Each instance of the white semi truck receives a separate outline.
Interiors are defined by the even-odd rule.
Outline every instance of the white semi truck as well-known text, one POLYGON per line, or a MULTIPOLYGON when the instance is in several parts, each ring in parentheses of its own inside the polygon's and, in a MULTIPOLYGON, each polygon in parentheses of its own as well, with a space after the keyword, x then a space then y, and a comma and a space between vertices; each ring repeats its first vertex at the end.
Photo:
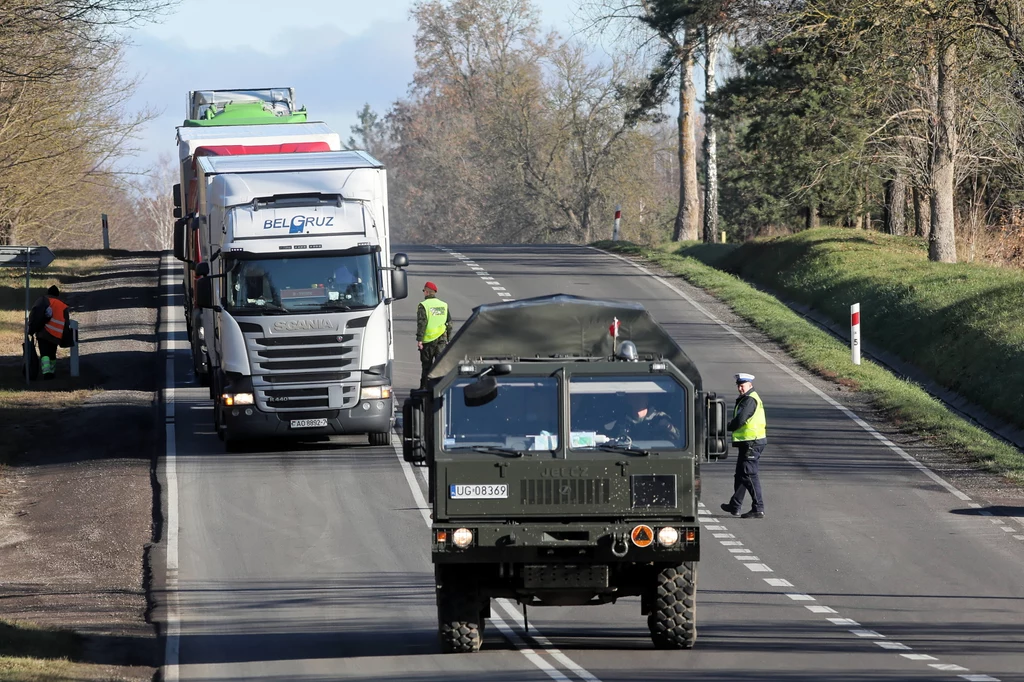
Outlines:
POLYGON ((197 162, 197 215, 175 228, 184 232, 175 239, 186 244, 192 231, 207 258, 196 264, 196 300, 209 357, 215 428, 229 449, 246 440, 268 436, 306 436, 368 434, 370 445, 389 444, 394 411, 392 393, 393 351, 392 302, 407 296, 406 255, 391 254, 386 173, 381 163, 362 151, 198 157, 197 162))
MULTIPOLYGON (((296 108, 293 88, 264 88, 241 90, 198 90, 189 92, 184 123, 176 129, 180 181, 174 188, 174 216, 182 225, 199 214, 196 160, 205 156, 233 156, 259 154, 337 151, 343 149, 340 135, 321 122, 307 122, 306 108, 296 108)), ((195 238, 197 233, 191 230, 192 241, 175 245, 176 254, 186 265, 183 279, 185 320, 192 353, 194 374, 200 383, 208 385, 210 379, 208 353, 198 312, 194 304, 195 266, 209 257, 195 238)))

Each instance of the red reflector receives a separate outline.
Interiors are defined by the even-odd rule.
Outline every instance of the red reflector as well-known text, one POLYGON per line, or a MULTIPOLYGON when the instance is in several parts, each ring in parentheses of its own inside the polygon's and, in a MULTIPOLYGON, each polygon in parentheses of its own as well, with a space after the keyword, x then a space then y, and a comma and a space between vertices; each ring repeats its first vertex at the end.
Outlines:
POLYGON ((856 325, 860 324, 860 313, 858 312, 854 312, 856 313, 852 313, 852 325, 856 325))

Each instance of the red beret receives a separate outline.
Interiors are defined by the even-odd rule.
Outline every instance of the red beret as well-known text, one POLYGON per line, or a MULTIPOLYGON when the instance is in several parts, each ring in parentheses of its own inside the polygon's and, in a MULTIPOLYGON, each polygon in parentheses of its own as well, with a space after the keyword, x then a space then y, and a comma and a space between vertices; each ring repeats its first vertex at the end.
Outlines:
POLYGON ((424 286, 425 289, 429 289, 435 292, 435 294, 438 290, 437 286, 432 282, 428 281, 424 286))

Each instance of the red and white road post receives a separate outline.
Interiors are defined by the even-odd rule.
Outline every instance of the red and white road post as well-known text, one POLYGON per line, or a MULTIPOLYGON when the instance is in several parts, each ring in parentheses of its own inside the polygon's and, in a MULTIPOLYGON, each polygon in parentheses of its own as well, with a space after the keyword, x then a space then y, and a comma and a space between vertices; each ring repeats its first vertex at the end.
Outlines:
POLYGON ((620 237, 621 206, 622 205, 616 205, 614 220, 613 234, 612 239, 614 241, 618 241, 620 237))
POLYGON ((861 365, 861 342, 860 319, 860 305, 859 303, 851 305, 851 335, 850 333, 852 360, 853 364, 857 365, 861 365))

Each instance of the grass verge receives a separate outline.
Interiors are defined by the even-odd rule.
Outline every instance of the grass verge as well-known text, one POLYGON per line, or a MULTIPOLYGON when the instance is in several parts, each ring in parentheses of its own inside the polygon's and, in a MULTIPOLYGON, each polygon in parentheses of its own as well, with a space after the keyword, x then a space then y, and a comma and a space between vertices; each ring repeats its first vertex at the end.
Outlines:
POLYGON ((804 367, 823 377, 867 394, 878 408, 905 433, 922 438, 940 448, 977 463, 1018 483, 1024 483, 1024 454, 952 413, 915 384, 898 379, 882 367, 868 361, 859 366, 850 363, 849 348, 795 313, 777 299, 756 289, 736 276, 707 265, 686 253, 689 248, 703 249, 705 258, 721 263, 744 247, 715 248, 686 245, 677 253, 620 242, 599 242, 593 245, 610 252, 641 257, 719 298, 739 315, 781 346, 804 367))
POLYGON ((107 666, 76 662, 83 656, 83 640, 72 631, 41 628, 25 623, 0 620, 0 680, 7 682, 116 682, 117 677, 112 677, 107 666))
MULTIPOLYGON (((43 431, 55 421, 57 411, 81 404, 93 391, 83 390, 84 379, 68 377, 68 350, 58 352, 58 378, 52 382, 34 381, 26 388, 22 359, 22 343, 24 332, 25 283, 24 272, 14 268, 0 268, 0 430, 5 435, 0 441, 0 464, 7 464, 30 448, 33 434, 43 431)), ((110 256, 95 251, 58 252, 50 267, 32 272, 32 287, 29 298, 30 305, 52 284, 61 285, 97 274, 112 261, 110 256)))

